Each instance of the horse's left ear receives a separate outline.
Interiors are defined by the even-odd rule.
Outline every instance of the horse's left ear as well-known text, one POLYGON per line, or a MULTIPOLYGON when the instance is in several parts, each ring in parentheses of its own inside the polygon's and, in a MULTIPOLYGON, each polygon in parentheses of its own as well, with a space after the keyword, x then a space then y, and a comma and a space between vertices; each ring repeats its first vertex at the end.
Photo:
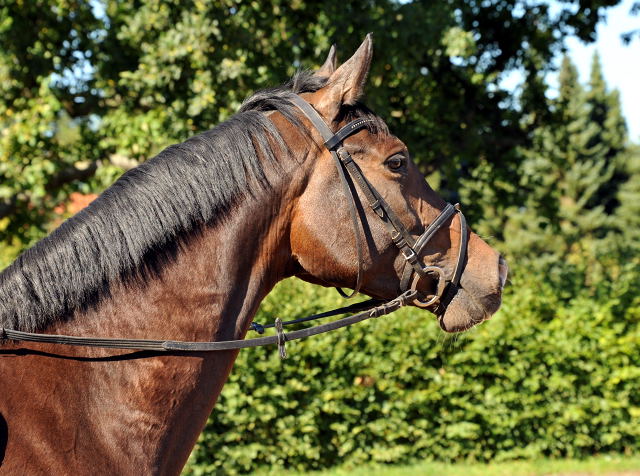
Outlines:
POLYGON ((324 114, 327 119, 333 120, 337 116, 342 104, 353 105, 362 96, 367 75, 370 68, 373 53, 372 34, 369 33, 354 55, 330 75, 326 86, 321 90, 323 94, 315 106, 324 114))
POLYGON ((337 59, 336 46, 337 45, 333 44, 330 49, 327 57, 324 63, 320 68, 315 74, 318 76, 329 77, 336 71, 337 65, 337 59))

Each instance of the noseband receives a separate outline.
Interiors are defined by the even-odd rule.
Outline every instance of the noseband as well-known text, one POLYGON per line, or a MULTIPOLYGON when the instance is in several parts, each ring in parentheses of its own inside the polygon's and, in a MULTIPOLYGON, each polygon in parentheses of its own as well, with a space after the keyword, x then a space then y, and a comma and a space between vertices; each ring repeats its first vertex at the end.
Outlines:
POLYGON ((405 261, 400 284, 400 292, 416 291, 416 297, 413 301, 414 305, 431 310, 435 314, 441 317, 458 290, 466 259, 468 236, 466 220, 458 205, 447 204, 437 217, 416 240, 412 236, 392 209, 375 188, 366 178, 343 144, 344 140, 367 126, 372 120, 363 118, 352 121, 334 133, 313 106, 298 95, 292 95, 290 99, 308 118, 324 139, 324 146, 329 150, 334 161, 346 196, 349 197, 349 208, 355 235, 358 258, 358 269, 355 286, 351 294, 346 294, 342 289, 336 288, 346 299, 355 296, 361 288, 363 272, 363 249, 356 202, 356 193, 350 183, 356 183, 366 198, 372 210, 381 220, 405 261), (419 258, 425 247, 441 227, 457 213, 460 221, 460 242, 456 265, 450 277, 445 279, 445 272, 441 267, 423 265, 419 258), (430 276, 436 278, 437 285, 435 294, 425 296, 417 291, 418 282, 430 276))

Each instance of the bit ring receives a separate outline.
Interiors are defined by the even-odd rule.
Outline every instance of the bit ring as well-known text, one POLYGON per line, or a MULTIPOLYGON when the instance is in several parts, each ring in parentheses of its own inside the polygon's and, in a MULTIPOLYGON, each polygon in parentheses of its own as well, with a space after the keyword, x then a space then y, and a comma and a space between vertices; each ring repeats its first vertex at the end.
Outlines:
POLYGON ((436 273, 438 281, 436 294, 424 296, 417 290, 417 285, 422 276, 416 273, 411 285, 410 289, 416 291, 418 296, 411 302, 416 306, 422 308, 427 308, 436 305, 444 292, 446 281, 444 272, 441 267, 433 266, 426 266, 422 268, 423 272, 423 275, 436 273))

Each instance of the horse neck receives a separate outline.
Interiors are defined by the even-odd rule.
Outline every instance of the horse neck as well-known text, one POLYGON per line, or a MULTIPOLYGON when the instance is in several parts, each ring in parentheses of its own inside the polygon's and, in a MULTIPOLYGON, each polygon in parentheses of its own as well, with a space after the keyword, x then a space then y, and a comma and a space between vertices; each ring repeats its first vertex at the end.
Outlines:
POLYGON ((260 302, 278 281, 291 274, 290 250, 288 252, 287 227, 288 204, 276 203, 278 197, 276 193, 268 203, 252 198, 242 202, 214 229, 209 229, 188 240, 171 263, 166 265, 157 278, 151 278, 142 283, 116 283, 111 286, 111 297, 93 310, 79 312, 68 322, 55 326, 55 331, 89 335, 93 334, 105 336, 184 340, 221 340, 242 338, 260 302))
MULTIPOLYGON (((243 338, 260 302, 278 281, 291 274, 291 255, 287 236, 296 179, 282 177, 287 189, 274 189, 266 200, 248 199, 241 202, 221 225, 192 239, 158 278, 142 286, 128 285, 114 286, 111 298, 95 310, 83 313, 49 331, 67 334, 112 337, 209 341, 243 338)), ((85 394, 85 398, 64 409, 75 413, 71 418, 88 433, 87 439, 113 447, 103 454, 120 455, 135 455, 136 461, 125 462, 145 474, 158 471, 169 474, 178 473, 186 460, 213 407, 237 355, 237 350, 209 354, 131 358, 106 364, 60 361, 60 366, 81 367, 83 377, 74 380, 75 371, 70 368, 53 370, 65 374, 67 388, 85 394), (101 403, 100 409, 94 405, 81 406, 92 401, 101 403), (105 392, 109 401, 105 404, 105 392)), ((104 357, 115 355, 112 351, 96 349, 59 349, 67 355, 104 357)), ((40 379, 38 384, 40 391, 46 383, 40 379)), ((114 461, 104 461, 105 468, 111 466, 114 461)), ((55 389, 54 377, 50 384, 55 389)))

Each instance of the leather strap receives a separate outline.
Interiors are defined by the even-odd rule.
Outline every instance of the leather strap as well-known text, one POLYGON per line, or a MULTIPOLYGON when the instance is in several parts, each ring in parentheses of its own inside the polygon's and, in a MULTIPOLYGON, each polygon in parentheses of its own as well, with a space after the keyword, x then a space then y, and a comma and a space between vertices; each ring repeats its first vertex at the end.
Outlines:
MULTIPOLYGON (((424 248, 449 218, 457 212, 456 208, 448 202, 445 207, 436 218, 425 230, 421 236, 417 239, 413 248, 414 252, 419 256, 420 256, 424 248)), ((414 269, 405 265, 400 284, 400 290, 404 291, 409 289, 411 279, 414 269)))
MULTIPOLYGON (((333 159, 334 159, 343 189, 349 204, 349 210, 354 231, 358 264, 358 268, 355 286, 350 294, 345 293, 341 288, 336 288, 339 293, 344 297, 348 299, 357 295, 361 287, 363 272, 363 249, 360 231, 360 221, 358 215, 357 206, 355 200, 356 195, 352 189, 344 170, 338 157, 334 150, 330 150, 333 159)), ((302 111, 320 133, 325 142, 333 140, 334 134, 324 121, 317 111, 306 101, 297 95, 292 95, 291 99, 302 111)))
MULTIPOLYGON (((374 299, 370 299, 365 301, 360 302, 347 306, 300 318, 282 322, 283 326, 287 326, 319 319, 338 315, 366 310, 370 309, 384 303, 384 300, 374 299)), ((251 323, 250 330, 255 331, 262 335, 267 328, 275 327, 275 323, 261 325, 255 321, 251 323)))
POLYGON ((10 329, 0 328, 0 341, 9 340, 78 346, 119 349, 155 351, 162 352, 170 351, 191 352, 207 352, 238 349, 268 345, 278 344, 281 350, 281 356, 284 351, 284 342, 296 340, 324 333, 357 323, 365 320, 389 314, 410 303, 416 296, 416 291, 408 291, 395 298, 371 309, 331 322, 308 328, 285 333, 280 329, 276 335, 249 339, 212 342, 192 342, 168 340, 128 339, 101 338, 54 335, 25 332, 10 329))
POLYGON ((344 126, 330 138, 326 140, 324 145, 327 149, 332 150, 338 147, 343 141, 345 139, 351 135, 366 127, 370 120, 364 119, 357 119, 344 126))
POLYGON ((463 214, 459 211, 460 225, 460 241, 458 253, 458 259, 451 279, 448 283, 440 300, 433 312, 439 316, 443 314, 460 287, 460 282, 464 268, 466 264, 468 240, 468 229, 466 219, 463 214))

